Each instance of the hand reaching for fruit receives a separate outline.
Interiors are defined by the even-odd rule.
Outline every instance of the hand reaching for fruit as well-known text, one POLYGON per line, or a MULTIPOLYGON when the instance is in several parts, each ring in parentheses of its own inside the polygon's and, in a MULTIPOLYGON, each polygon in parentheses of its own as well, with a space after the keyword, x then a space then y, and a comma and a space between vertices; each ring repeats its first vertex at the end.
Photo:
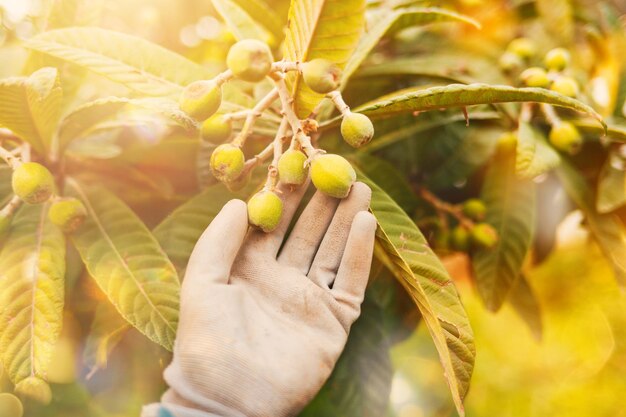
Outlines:
POLYGON ((373 215, 367 212, 371 191, 363 183, 355 183, 348 197, 341 201, 318 191, 301 214, 289 236, 285 239, 287 229, 307 187, 303 186, 293 191, 288 185, 279 185, 273 195, 281 196, 282 216, 271 234, 248 226, 246 203, 234 199, 224 207, 199 240, 190 259, 181 292, 181 311, 173 361, 164 374, 170 388, 161 403, 145 407, 143 415, 280 417, 295 415, 314 397, 330 374, 345 345, 350 327, 359 315, 371 264, 376 224, 373 215))

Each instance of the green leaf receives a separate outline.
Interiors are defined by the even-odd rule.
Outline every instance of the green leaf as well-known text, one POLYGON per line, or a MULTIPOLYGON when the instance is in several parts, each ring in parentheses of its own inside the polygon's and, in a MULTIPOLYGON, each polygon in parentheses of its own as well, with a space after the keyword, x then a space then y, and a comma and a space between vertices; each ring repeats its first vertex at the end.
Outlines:
POLYGON ((0 327, 0 358, 12 382, 16 384, 25 379, 32 376, 45 380, 53 349, 59 337, 62 325, 64 300, 65 248, 65 238, 61 231, 48 220, 48 204, 26 205, 20 208, 13 221, 10 233, 0 253, 0 327))
POLYGON ((378 220, 379 227, 377 231, 375 254, 399 280, 416 304, 425 322, 437 348, 458 414, 464 415, 463 400, 468 390, 475 359, 475 350, 472 330, 456 289, 447 272, 439 260, 429 247, 423 235, 404 211, 378 186, 360 174, 360 180, 369 185, 372 190, 371 210, 378 220))
POLYGON ((203 67, 169 50, 140 38, 113 31, 92 27, 88 28, 76 27, 45 32, 32 38, 25 42, 26 47, 85 68, 124 85, 133 90, 151 96, 178 96, 185 85, 200 79, 211 78, 211 74, 203 67))
POLYGON ((99 123, 105 120, 109 121, 124 112, 141 110, 162 116, 188 130, 194 130, 198 128, 197 123, 186 114, 181 111, 177 103, 172 100, 161 98, 132 99, 120 97, 106 97, 83 104, 65 116, 60 125, 58 135, 60 148, 63 149, 73 141, 85 137, 99 123))
POLYGON ((548 172, 559 165, 561 160, 560 156, 552 147, 548 145, 543 134, 529 123, 520 121, 517 136, 518 140, 517 149, 516 169, 519 177, 531 179, 548 172))
POLYGON ((246 199, 258 186, 261 178, 254 180, 242 190, 236 193, 232 193, 222 184, 214 184, 176 209, 159 224, 153 231, 154 235, 179 272, 182 278, 192 251, 201 235, 225 204, 233 198, 239 198, 246 199))
POLYGON ((279 43, 285 37, 285 22, 281 16, 275 12, 273 5, 268 4, 263 0, 232 0, 258 23, 264 26, 273 36, 273 43, 279 43))
POLYGON ((96 371, 107 368, 108 357, 126 333, 131 327, 120 315, 113 305, 107 302, 101 302, 96 309, 89 333, 86 338, 83 356, 86 365, 89 367, 90 371, 87 378, 91 377, 96 371))
POLYGON ((28 77, 17 77, 0 80, 0 125, 12 130, 17 136, 26 141, 38 152, 42 154, 51 147, 54 134, 61 111, 62 92, 59 81, 58 72, 55 68, 45 67, 35 72, 28 77))
POLYGON ((531 246, 536 212, 536 195, 535 184, 529 179, 518 179, 515 169, 515 151, 502 150, 496 154, 484 180, 481 197, 487 208, 485 221, 494 227, 500 237, 495 247, 476 251, 471 257, 478 291, 488 309, 495 311, 499 310, 511 289, 519 278, 523 264, 531 246))
POLYGON ((591 135, 608 140, 612 142, 622 143, 626 143, 626 125, 612 122, 608 125, 606 132, 600 127, 598 125, 587 120, 582 120, 578 119, 576 120, 570 120, 571 123, 575 124, 577 128, 586 134, 591 135))
POLYGON ((403 113, 434 110, 451 107, 462 107, 483 104, 492 104, 510 102, 535 102, 551 104, 584 113, 594 118, 604 125, 602 117, 590 107, 579 101, 545 89, 535 88, 518 88, 501 85, 473 84, 467 85, 454 84, 446 86, 439 86, 426 88, 414 87, 398 91, 358 107, 354 110, 376 117, 387 117, 403 113))
POLYGON ((617 280, 622 285, 626 285, 626 235, 623 225, 617 216, 610 214, 602 214, 597 212, 594 206, 596 200, 593 191, 583 176, 571 165, 564 160, 556 171, 561 182, 570 197, 585 214, 588 227, 603 253, 612 266, 617 280))
POLYGON ((514 309, 527 325, 531 331, 536 341, 541 341, 543 331, 543 327, 541 313, 541 308, 538 299, 523 273, 520 275, 512 287, 508 297, 510 303, 514 309))
POLYGON ((621 207, 626 204, 626 170, 625 163, 622 158, 611 152, 601 171, 598 186, 598 193, 596 205, 598 213, 609 213, 621 207))
POLYGON ((357 165, 359 169, 386 192, 406 213, 412 213, 416 208, 418 201, 415 192, 407 181, 404 175, 396 169, 396 167, 386 160, 367 154, 358 154, 351 160, 357 165))
POLYGON ((347 82, 369 54, 385 35, 391 36, 403 29, 414 26, 429 24, 437 22, 460 22, 469 24, 477 28, 481 27, 480 23, 469 17, 445 9, 434 7, 413 7, 386 11, 379 11, 385 15, 374 24, 361 39, 355 52, 350 58, 345 67, 342 78, 342 85, 346 85, 347 82))
POLYGON ((116 196, 100 187, 87 188, 69 177, 67 182, 69 194, 82 200, 88 211, 87 221, 72 237, 73 242, 91 275, 115 307, 126 320, 149 338, 167 349, 172 350, 178 320, 179 302, 179 281, 174 267, 150 232, 136 215, 122 202, 116 196))
MULTIPOLYGON (((288 27, 284 47, 284 59, 292 61, 304 62, 319 58, 328 59, 343 68, 356 47, 364 29, 365 0, 292 0, 288 16, 288 27)), ((289 73, 288 80, 292 83, 295 110, 301 118, 307 117, 324 96, 315 93, 305 84, 299 74, 289 73)))
POLYGON ((237 40, 250 39, 256 39, 271 45, 275 45, 276 41, 273 36, 256 22, 254 18, 249 15, 237 2, 229 0, 212 0, 213 5, 224 20, 230 30, 234 35, 237 40))

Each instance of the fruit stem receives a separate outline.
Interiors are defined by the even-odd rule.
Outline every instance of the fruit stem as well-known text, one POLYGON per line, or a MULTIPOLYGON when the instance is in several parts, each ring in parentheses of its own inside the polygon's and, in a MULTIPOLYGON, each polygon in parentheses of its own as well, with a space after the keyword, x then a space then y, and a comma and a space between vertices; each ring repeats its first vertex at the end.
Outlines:
POLYGON ((2 158, 11 168, 15 169, 21 163, 20 158, 15 155, 14 154, 3 147, 0 146, 0 158, 2 158))
POLYGON ((434 194, 424 187, 419 187, 418 192, 421 198, 433 206, 439 214, 444 213, 450 214, 451 216, 455 217, 462 226, 469 230, 474 227, 474 222, 463 214, 461 206, 448 203, 440 199, 434 194))
POLYGON ((257 119, 262 116, 262 113, 269 108, 274 101, 279 97, 278 91, 275 87, 251 109, 248 112, 243 126, 237 137, 233 140, 233 144, 240 147, 244 145, 247 138, 251 133, 257 119))
POLYGON ((340 92, 336 90, 329 93, 327 95, 328 98, 331 99, 335 106, 341 113, 344 117, 345 116, 351 113, 350 108, 344 100, 340 92))
POLYGON ((222 72, 213 78, 213 81, 219 86, 220 86, 232 79, 234 76, 233 72, 229 69, 222 72))
POLYGON ((302 72, 302 66, 300 62, 286 61, 278 61, 273 63, 271 68, 271 72, 283 72, 295 71, 302 72))
POLYGON ((544 114, 546 118, 546 119, 551 126, 557 126, 561 124, 562 123, 553 106, 548 104, 543 103, 542 105, 541 103, 541 109, 544 114))
POLYGON ((275 190, 278 180, 278 169, 277 171, 278 162, 283 152, 283 142, 286 136, 287 129, 289 125, 287 118, 283 117, 275 137, 272 143, 273 155, 273 159, 268 169, 268 175, 266 183, 266 188, 271 191, 275 190))
POLYGON ((533 103, 523 103, 521 109, 519 117, 519 121, 521 122, 528 123, 531 121, 533 114, 533 103))
POLYGON ((0 215, 3 216, 12 216, 22 204, 22 201, 18 196, 14 195, 13 196, 9 202, 0 210, 0 215))

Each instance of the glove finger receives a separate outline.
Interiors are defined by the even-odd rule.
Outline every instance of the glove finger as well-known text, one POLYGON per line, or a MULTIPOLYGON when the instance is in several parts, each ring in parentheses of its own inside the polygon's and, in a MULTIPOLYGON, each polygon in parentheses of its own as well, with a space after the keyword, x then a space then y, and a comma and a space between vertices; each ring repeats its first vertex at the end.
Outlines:
POLYGON ((371 197, 371 191, 369 187, 363 183, 357 181, 354 185, 348 197, 340 202, 333 218, 316 254, 308 275, 310 279, 323 288, 327 288, 331 286, 334 280, 341 261, 354 217, 359 212, 368 209, 371 197))
POLYGON ((283 247, 279 255, 278 260, 281 264, 299 269, 305 275, 308 273, 318 248, 330 224, 336 209, 339 203, 338 199, 327 196, 317 191, 300 216, 283 247))
POLYGON ((280 222, 274 231, 267 233, 255 228, 250 231, 246 245, 251 245, 246 249, 251 249, 258 253, 276 258, 292 219, 309 185, 309 180, 301 186, 295 187, 279 183, 277 188, 278 194, 283 202, 283 214, 280 222))
POLYGON ((190 258, 186 272, 183 287, 185 291, 204 288, 209 282, 227 284, 232 265, 245 237, 248 226, 247 208, 246 203, 240 200, 230 200, 221 210, 204 232, 196 244, 190 258))
POLYGON ((377 222, 374 216, 365 210, 355 216, 340 266, 333 286, 332 293, 335 299, 345 306, 343 321, 349 325, 359 316, 361 305, 367 285, 371 267, 377 222))

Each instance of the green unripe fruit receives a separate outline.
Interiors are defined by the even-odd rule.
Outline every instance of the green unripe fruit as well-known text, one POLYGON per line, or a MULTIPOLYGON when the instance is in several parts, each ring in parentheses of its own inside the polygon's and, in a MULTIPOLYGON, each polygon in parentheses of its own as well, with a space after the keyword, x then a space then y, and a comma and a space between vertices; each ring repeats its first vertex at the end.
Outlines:
POLYGON ((570 77, 564 77, 566 76, 557 78, 552 84, 551 90, 561 94, 565 96, 574 98, 578 95, 579 91, 579 86, 576 80, 570 77))
POLYGON ((491 225, 484 223, 479 223, 472 228, 470 235, 471 243, 477 248, 484 249, 488 249, 494 247, 498 240, 498 235, 495 229, 491 225))
POLYGON ((213 81, 209 80, 200 80, 192 83, 185 87, 179 99, 179 105, 180 109, 196 120, 205 120, 217 112, 221 104, 222 96, 221 87, 213 81))
POLYGON ((561 71, 568 67, 571 61, 571 55, 566 49, 562 48, 555 48, 548 52, 545 57, 544 61, 547 68, 551 70, 557 71, 561 71))
POLYGON ((518 38, 511 41, 507 48, 507 51, 515 54, 521 58, 526 59, 530 58, 535 55, 536 51, 536 47, 533 41, 527 38, 518 38))
POLYGON ((87 216, 87 210, 81 201, 75 198, 66 198, 54 202, 50 207, 48 214, 50 221, 61 229, 64 233, 71 233, 77 230, 84 222, 87 216))
POLYGON ((517 136, 515 132, 505 132, 498 138, 497 145, 497 150, 500 152, 512 152, 516 150, 517 146, 517 136))
POLYGON ((533 67, 527 69, 521 73, 520 78, 526 86, 531 87, 537 87, 542 88, 546 87, 550 85, 550 80, 546 71, 542 68, 537 67, 533 67))
POLYGON ((277 165, 280 181, 285 184, 294 185, 302 185, 306 180, 308 172, 308 167, 305 167, 307 159, 306 155, 302 152, 297 150, 289 149, 280 157, 277 165))
POLYGON ((456 251, 461 252, 465 252, 469 250, 470 244, 470 235, 466 228, 460 225, 452 230, 450 234, 450 246, 456 251))
POLYGON ((549 137, 550 143, 556 148, 564 152, 572 154, 576 153, 581 148, 583 141, 582 135, 574 125, 568 122, 562 122, 559 124, 554 126, 550 132, 549 137))
POLYGON ((435 250, 442 252, 448 251, 450 247, 450 233, 446 230, 440 230, 436 232, 433 243, 433 246, 435 250))
POLYGON ((518 69, 524 65, 522 58, 518 55, 514 53, 510 52, 506 52, 499 58, 499 66, 501 70, 505 72, 509 72, 518 69))
POLYGON ((356 173, 350 163, 344 158, 338 155, 332 154, 319 155, 312 161, 310 170, 311 172, 311 179, 315 187, 321 192, 332 197, 339 198, 344 198, 348 196, 350 190, 356 179, 356 173))
POLYGON ((353 147, 358 148, 370 142, 374 134, 374 128, 372 122, 366 115, 359 113, 354 113, 350 112, 343 116, 340 129, 343 138, 347 143, 353 147))
POLYGON ((237 146, 230 144, 222 144, 215 149, 211 155, 210 160, 210 167, 214 176, 219 180, 227 183, 233 181, 238 178, 244 169, 245 159, 243 151, 237 146))
POLYGON ((5 417, 23 417, 23 405, 17 397, 12 394, 8 393, 0 393, 0 416, 5 417))
POLYGON ((232 125, 229 119, 221 114, 217 114, 210 117, 203 122, 201 128, 201 136, 204 141, 215 144, 221 144, 227 141, 230 137, 232 133, 232 125))
POLYGON ((468 199, 463 205, 462 209, 464 214, 471 219, 475 221, 479 221, 484 219, 487 211, 487 208, 481 199, 468 199))
POLYGON ((341 79, 342 71, 337 65, 330 61, 325 59, 315 59, 308 62, 303 65, 302 73, 304 81, 308 87, 315 92, 322 94, 325 94, 337 89, 341 79))
POLYGON ((236 77, 249 82, 259 82, 269 74, 273 61, 272 54, 268 45, 258 40, 251 39, 247 39, 238 42, 231 47, 227 55, 226 62, 228 67, 236 77))
POLYGON ((12 184, 13 192, 26 203, 31 204, 36 204, 44 202, 50 198, 54 190, 54 178, 48 169, 39 163, 31 162, 27 162, 18 166, 14 171, 12 177, 12 184))
POLYGON ((250 198, 247 206, 248 210, 248 219, 251 224, 260 228, 265 232, 271 232, 277 227, 282 217, 283 209, 283 205, 282 201, 278 195, 272 191, 262 190, 250 198))

